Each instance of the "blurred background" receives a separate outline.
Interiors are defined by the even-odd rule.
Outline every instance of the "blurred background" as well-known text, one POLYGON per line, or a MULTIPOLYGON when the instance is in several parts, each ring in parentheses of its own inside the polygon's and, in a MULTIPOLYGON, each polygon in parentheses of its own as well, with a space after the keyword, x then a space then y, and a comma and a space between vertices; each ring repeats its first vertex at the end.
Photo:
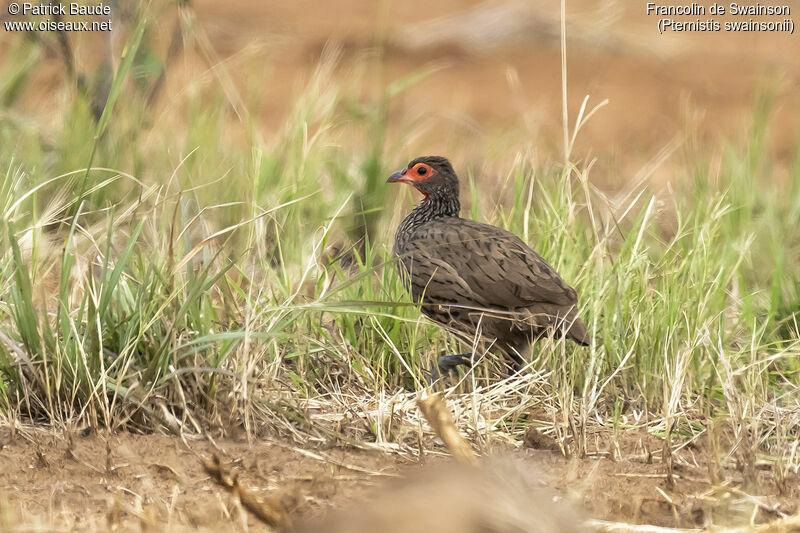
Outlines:
MULTIPOLYGON (((195 0, 175 3, 113 2, 113 33, 1 32, 6 105, 13 99, 16 116, 58 122, 65 95, 54 89, 74 78, 88 87, 99 111, 114 67, 133 28, 133 13, 146 11, 149 21, 134 75, 150 106, 158 110, 150 127, 180 131, 187 127, 171 109, 186 104, 186 93, 201 92, 222 80, 227 102, 209 98, 208 105, 227 105, 241 120, 244 109, 258 134, 268 139, 281 129, 320 68, 330 69, 316 82, 336 89, 336 97, 346 111, 339 120, 358 120, 360 113, 386 112, 386 152, 395 167, 422 153, 450 155, 457 167, 481 170, 479 154, 501 157, 506 148, 525 138, 540 159, 563 159, 563 143, 559 3, 508 0, 366 1, 354 0, 232 1, 195 0), (11 62, 11 51, 30 55, 24 88, 12 96, 9 87, 20 74, 19 62, 11 62), (37 42, 39 46, 20 49, 21 40, 37 42)), ((592 181, 612 188, 629 181, 663 149, 699 150, 739 143, 751 132, 754 116, 768 108, 771 124, 765 146, 774 162, 773 177, 784 181, 797 144, 800 91, 800 40, 787 33, 657 33, 658 16, 646 14, 646 1, 567 1, 568 110, 571 124, 585 95, 590 95, 588 109, 608 98, 608 104, 581 130, 572 158, 598 158, 592 181)), ((654 170, 655 181, 661 183, 681 178, 668 163, 654 170)), ((4 8, 3 21, 12 20, 4 8)))

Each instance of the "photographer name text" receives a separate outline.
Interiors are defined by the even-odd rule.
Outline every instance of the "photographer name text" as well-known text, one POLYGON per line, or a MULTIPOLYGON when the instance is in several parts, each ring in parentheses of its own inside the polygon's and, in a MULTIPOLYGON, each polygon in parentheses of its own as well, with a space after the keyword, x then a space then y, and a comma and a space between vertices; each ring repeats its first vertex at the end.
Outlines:
POLYGON ((22 18, 22 20, 4 20, 3 25, 5 30, 11 32, 25 32, 48 31, 74 32, 112 31, 112 9, 110 5, 105 3, 87 4, 76 2, 67 3, 55 2, 50 3, 10 2, 7 9, 9 16, 22 18), (104 20, 61 20, 61 17, 104 17, 104 20))

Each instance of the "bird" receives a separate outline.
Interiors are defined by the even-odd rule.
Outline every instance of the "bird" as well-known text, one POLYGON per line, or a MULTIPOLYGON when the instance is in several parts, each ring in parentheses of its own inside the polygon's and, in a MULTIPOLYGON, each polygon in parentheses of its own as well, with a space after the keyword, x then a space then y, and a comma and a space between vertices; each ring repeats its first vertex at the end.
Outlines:
MULTIPOLYGON (((460 216, 459 180, 449 160, 439 155, 414 158, 405 168, 390 175, 386 183, 407 183, 424 195, 422 201, 406 216, 397 229, 393 249, 399 275, 406 289, 423 314, 452 333, 466 345, 476 346, 476 340, 491 351, 500 352, 509 369, 519 371, 534 344, 541 337, 564 337, 582 346, 588 346, 593 342, 585 324, 578 315, 578 299, 576 290, 566 283, 551 265, 520 238, 509 231, 460 216)), ((439 356, 429 378, 434 382, 460 365, 472 366, 475 361, 474 352, 439 356)))

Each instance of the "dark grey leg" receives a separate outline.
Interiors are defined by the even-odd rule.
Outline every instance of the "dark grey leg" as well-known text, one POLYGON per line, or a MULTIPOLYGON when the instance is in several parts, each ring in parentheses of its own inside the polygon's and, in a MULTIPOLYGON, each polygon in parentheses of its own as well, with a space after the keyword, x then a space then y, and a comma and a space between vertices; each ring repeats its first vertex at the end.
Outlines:
POLYGON ((510 371, 510 376, 513 376, 519 373, 521 369, 525 366, 525 361, 522 357, 515 353, 510 354, 510 361, 506 361, 510 371))
POLYGON ((438 357, 437 366, 431 369, 429 383, 432 384, 438 380, 444 375, 450 374, 457 366, 462 365, 472 366, 472 353, 467 353, 463 354, 449 355, 438 357))

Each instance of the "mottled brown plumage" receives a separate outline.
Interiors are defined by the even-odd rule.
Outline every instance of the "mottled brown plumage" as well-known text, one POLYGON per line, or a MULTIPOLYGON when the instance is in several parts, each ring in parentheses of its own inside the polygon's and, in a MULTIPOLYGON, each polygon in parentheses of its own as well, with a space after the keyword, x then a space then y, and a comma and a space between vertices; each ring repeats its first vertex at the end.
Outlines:
MULTIPOLYGON (((577 315, 577 295, 575 290, 564 282, 550 264, 515 235, 499 228, 460 217, 458 180, 448 159, 430 156, 412 160, 407 168, 392 175, 388 181, 410 183, 426 197, 403 221, 397 231, 394 249, 400 273, 415 302, 421 303, 422 312, 471 346, 479 330, 479 341, 490 343, 509 358, 514 366, 521 364, 535 339, 545 335, 562 335, 582 345, 588 345, 591 341, 584 324, 577 315)), ((469 357, 461 357, 455 364, 468 362, 469 357)))

